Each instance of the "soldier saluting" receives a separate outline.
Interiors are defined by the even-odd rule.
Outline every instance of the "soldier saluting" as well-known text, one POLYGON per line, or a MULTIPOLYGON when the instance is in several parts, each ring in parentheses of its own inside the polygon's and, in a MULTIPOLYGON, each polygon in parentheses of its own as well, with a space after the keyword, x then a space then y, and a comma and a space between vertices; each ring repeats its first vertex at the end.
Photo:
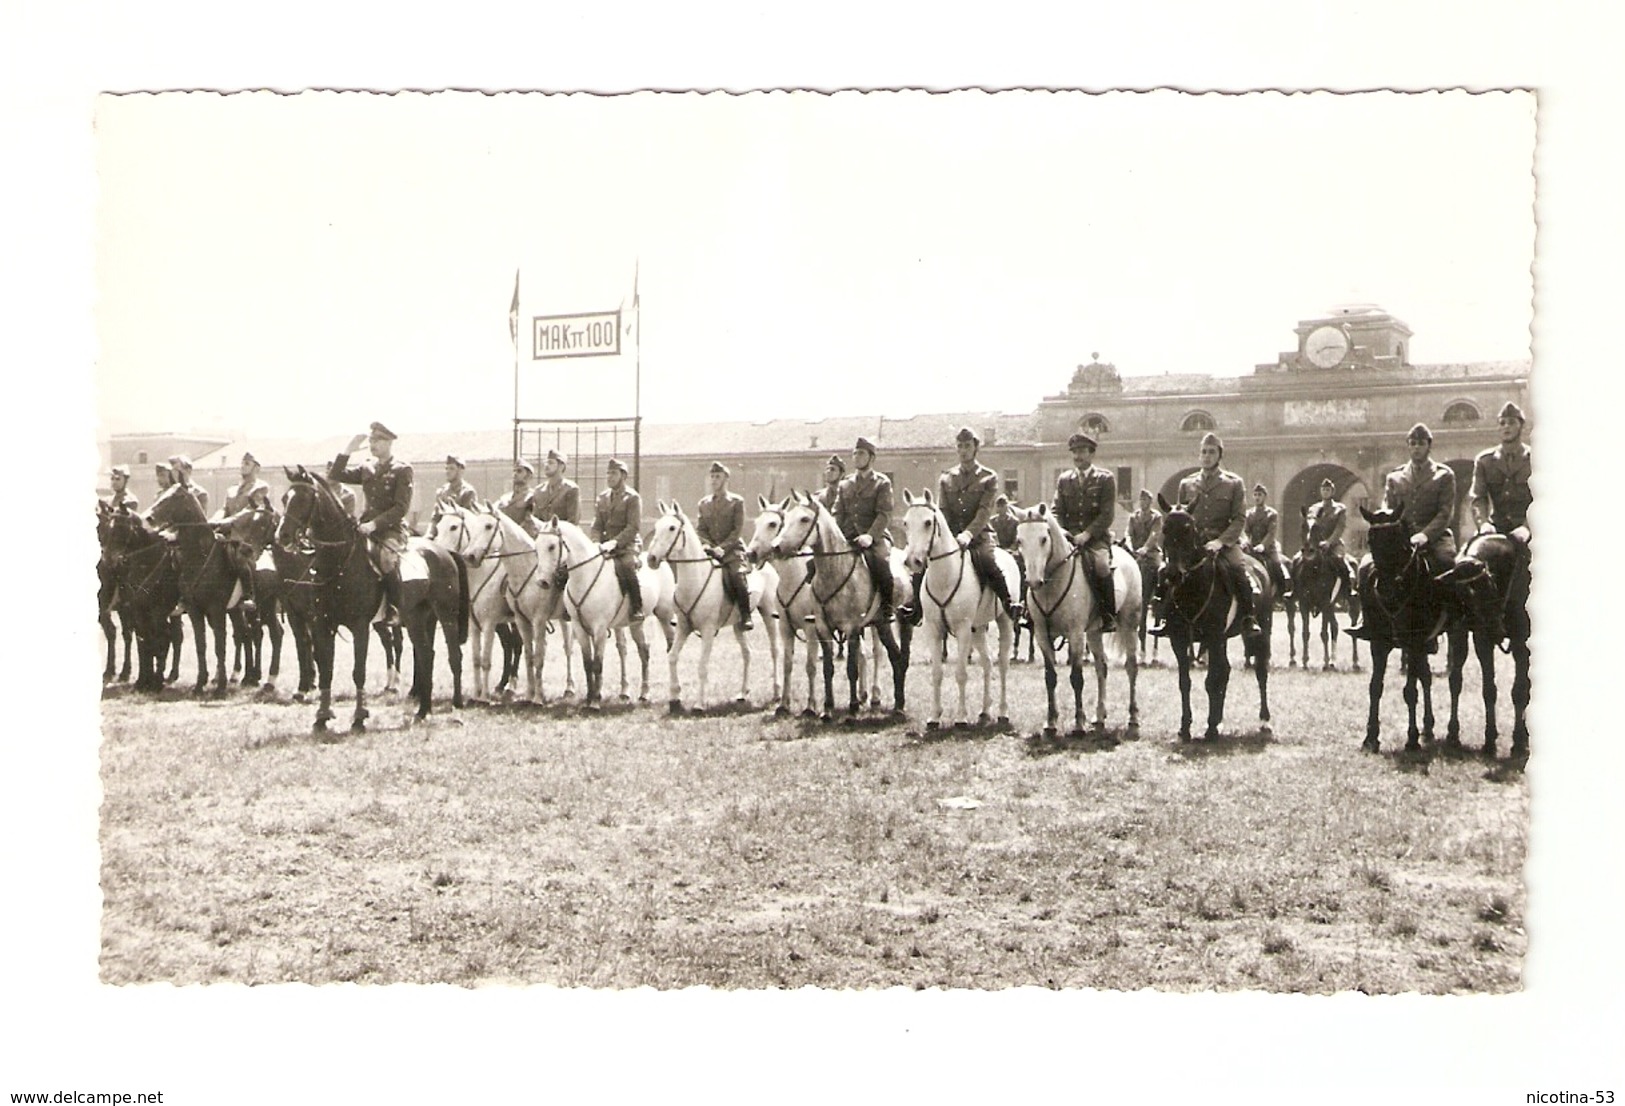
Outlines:
POLYGON ((360 484, 363 495, 363 509, 358 530, 369 539, 369 550, 383 579, 386 599, 385 624, 398 625, 400 593, 399 557, 406 547, 408 535, 406 517, 412 505, 414 475, 412 465, 394 459, 392 455, 397 435, 379 422, 372 422, 368 433, 355 435, 329 466, 328 479, 343 484, 360 484), (349 458, 365 442, 372 456, 371 462, 351 467, 349 458))

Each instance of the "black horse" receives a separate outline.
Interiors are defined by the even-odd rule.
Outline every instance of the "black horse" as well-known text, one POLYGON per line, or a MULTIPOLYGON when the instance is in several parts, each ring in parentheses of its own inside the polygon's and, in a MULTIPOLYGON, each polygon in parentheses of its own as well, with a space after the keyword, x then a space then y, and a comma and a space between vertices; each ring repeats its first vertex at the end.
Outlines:
POLYGON ((1320 620, 1320 638, 1323 658, 1322 671, 1333 671, 1339 633, 1336 604, 1342 590, 1337 555, 1311 540, 1294 558, 1292 564, 1294 591, 1288 602, 1290 647, 1295 657, 1299 639, 1294 636, 1293 613, 1301 620, 1302 665, 1307 669, 1310 663, 1309 647, 1312 623, 1317 616, 1320 620))
POLYGON ((173 534, 181 597, 193 626, 198 669, 195 691, 202 693, 208 685, 207 644, 205 628, 213 634, 216 663, 215 687, 222 691, 227 687, 226 636, 228 606, 238 589, 238 577, 229 557, 227 543, 217 534, 217 526, 206 519, 201 505, 186 488, 176 484, 159 496, 147 514, 152 526, 173 534))
POLYGON ((1227 638, 1241 635, 1247 655, 1252 658, 1260 699, 1260 733, 1271 733, 1267 691, 1271 652, 1270 637, 1274 599, 1273 584, 1265 567, 1250 556, 1243 559, 1255 586, 1251 611, 1261 631, 1256 635, 1242 635, 1245 610, 1226 593, 1213 554, 1207 552, 1186 504, 1171 505, 1160 494, 1157 501, 1164 514, 1163 547, 1165 562, 1162 615, 1177 663, 1182 706, 1179 740, 1191 741, 1192 710, 1190 705, 1192 644, 1197 642, 1207 651, 1208 665, 1205 683, 1209 705, 1205 740, 1218 738, 1231 668, 1226 648, 1227 638))
MULTIPOLYGON (((313 729, 322 733, 332 718, 331 692, 336 632, 341 625, 350 631, 354 654, 353 677, 357 702, 350 729, 362 731, 367 716, 365 683, 369 625, 382 606, 385 588, 354 517, 342 506, 330 485, 302 468, 284 470, 291 484, 276 542, 287 555, 304 538, 313 548, 309 582, 311 597, 307 612, 318 676, 320 701, 313 729)), ((432 702, 434 625, 438 621, 446 637, 454 687, 454 706, 462 707, 461 648, 468 636, 468 591, 466 569, 461 560, 429 542, 412 541, 401 560, 422 567, 422 576, 403 567, 399 616, 414 649, 413 694, 418 704, 417 719, 427 717, 432 702)))
POLYGON ((1380 702, 1389 654, 1399 648, 1405 676, 1404 697, 1408 709, 1407 752, 1419 751, 1422 740, 1433 741, 1434 733, 1429 655, 1436 650, 1439 635, 1465 635, 1464 612, 1450 581, 1432 575, 1425 546, 1413 544, 1397 510, 1387 508, 1374 512, 1362 506, 1360 510, 1370 527, 1368 534, 1369 558, 1360 565, 1358 587, 1364 629, 1370 645, 1372 667, 1367 728, 1362 748, 1373 753, 1380 751, 1380 702), (1419 697, 1422 710, 1419 726, 1417 710, 1419 697))
POLYGON ((1488 532, 1472 538, 1454 567, 1440 576, 1438 582, 1454 586, 1462 603, 1467 632, 1455 631, 1449 636, 1448 671, 1451 705, 1445 746, 1460 747, 1458 707, 1470 636, 1480 665, 1485 716, 1483 755, 1493 759, 1497 751, 1495 649, 1504 634, 1515 666, 1511 697, 1514 713, 1511 756, 1516 760, 1528 757, 1528 737, 1525 712, 1530 696, 1529 614, 1527 607, 1530 584, 1528 550, 1502 534, 1488 532))
POLYGON ((106 640, 106 658, 103 675, 103 684, 112 683, 116 677, 120 683, 129 682, 132 665, 132 645, 134 637, 134 622, 122 609, 118 594, 118 572, 108 548, 116 515, 120 513, 103 500, 98 506, 98 536, 101 552, 97 567, 99 585, 98 594, 98 620, 106 640), (117 646, 121 635, 124 649, 122 669, 117 666, 117 646), (114 621, 114 613, 118 614, 118 625, 114 621))
POLYGON ((108 519, 103 549, 113 577, 122 618, 133 627, 137 645, 137 676, 134 687, 139 691, 158 692, 165 686, 164 664, 172 648, 178 655, 179 645, 172 640, 171 615, 180 597, 178 568, 169 543, 161 535, 149 529, 137 515, 119 511, 108 519))

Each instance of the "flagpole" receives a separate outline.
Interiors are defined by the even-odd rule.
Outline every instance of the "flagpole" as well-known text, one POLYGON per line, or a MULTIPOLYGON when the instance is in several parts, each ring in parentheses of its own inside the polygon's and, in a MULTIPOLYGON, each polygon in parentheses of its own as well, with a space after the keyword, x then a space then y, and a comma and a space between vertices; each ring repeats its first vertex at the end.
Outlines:
POLYGON ((510 333, 513 350, 513 461, 516 465, 521 454, 519 402, 519 364, 517 344, 520 276, 520 270, 516 267, 514 293, 510 311, 510 333))
POLYGON ((634 426, 634 480, 635 486, 641 487, 641 304, 638 288, 638 276, 639 264, 635 260, 634 285, 635 378, 634 426))

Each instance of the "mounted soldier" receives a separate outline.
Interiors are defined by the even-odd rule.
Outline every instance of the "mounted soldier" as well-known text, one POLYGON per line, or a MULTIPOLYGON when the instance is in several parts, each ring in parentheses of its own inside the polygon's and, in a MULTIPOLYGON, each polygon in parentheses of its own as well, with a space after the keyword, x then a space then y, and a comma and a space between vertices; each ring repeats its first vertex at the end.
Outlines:
POLYGON ((1291 576, 1283 559, 1279 539, 1279 513, 1267 504, 1268 488, 1260 482, 1254 485, 1252 492, 1254 507, 1247 513, 1243 529, 1248 552, 1265 565, 1275 583, 1278 597, 1285 599, 1291 595, 1291 576))
POLYGON ((1524 553, 1526 560, 1530 536, 1527 515, 1533 500, 1529 483, 1532 472, 1531 451, 1522 439, 1526 418, 1517 403, 1507 402, 1498 415, 1499 445, 1482 451, 1475 457, 1470 495, 1475 525, 1481 533, 1488 528, 1511 537, 1524 553))
POLYGON ((719 562, 723 569, 725 591, 739 609, 739 628, 747 631, 754 628, 746 572, 742 531, 745 517, 743 497, 728 490, 729 470, 721 461, 713 461, 708 472, 711 493, 698 502, 696 532, 708 556, 719 562))
MULTIPOLYGON (((225 500, 211 521, 222 522, 252 508, 271 509, 271 486, 259 476, 261 465, 252 453, 245 450, 240 463, 240 481, 228 488, 225 500)), ((235 541, 228 546, 228 559, 242 589, 244 614, 251 613, 255 607, 255 561, 261 550, 249 548, 247 542, 235 541)))
POLYGON ((447 481, 436 490, 435 497, 436 504, 448 504, 464 510, 472 510, 478 508, 479 500, 476 490, 464 481, 465 463, 460 457, 454 454, 448 454, 445 459, 445 469, 447 481))
POLYGON ((1353 582, 1350 576, 1343 536, 1346 528, 1348 513, 1346 506, 1335 498, 1336 488, 1335 482, 1330 477, 1323 479, 1319 487, 1320 500, 1304 509, 1303 530, 1303 544, 1316 550, 1321 557, 1326 558, 1332 570, 1341 580, 1344 594, 1352 594, 1353 582))
MULTIPOLYGON (((872 469, 876 448, 868 438, 860 436, 853 447, 853 471, 839 482, 833 514, 843 535, 860 549, 878 598, 876 621, 887 622, 894 616, 893 592, 894 580, 890 562, 892 543, 889 530, 894 505, 892 484, 888 477, 872 469)), ((920 613, 917 606, 896 613, 916 623, 920 613)))
MULTIPOLYGON (((1438 577, 1455 565, 1457 551, 1451 523, 1456 510, 1455 478, 1453 469, 1430 459, 1432 435, 1426 424, 1416 423, 1408 433, 1406 441, 1411 461, 1387 474, 1382 507, 1399 511, 1399 520, 1410 532, 1410 544, 1423 550, 1429 573, 1438 577)), ((1370 640, 1363 623, 1349 628, 1348 634, 1359 639, 1370 640)))
POLYGON ((1148 489, 1142 488, 1138 494, 1138 509, 1129 515, 1128 536, 1130 548, 1137 557, 1143 558, 1155 569, 1160 570, 1162 562, 1162 536, 1163 514, 1155 508, 1153 493, 1148 489))
POLYGON ((833 453, 826 463, 823 471, 824 487, 814 494, 813 498, 822 504, 825 508, 833 513, 835 510, 840 484, 846 473, 846 465, 839 455, 833 453))
MULTIPOLYGON (((1208 552, 1214 555, 1219 578, 1228 594, 1244 611, 1241 628, 1244 635, 1253 636, 1261 632, 1252 611, 1257 594, 1238 545, 1245 519, 1245 484, 1238 475, 1221 467, 1224 445, 1216 434, 1209 432, 1201 440, 1199 454, 1200 470, 1180 481, 1177 499, 1189 510, 1199 538, 1208 552)), ((1162 636, 1165 632, 1165 623, 1160 621, 1150 632, 1162 636)))
POLYGON ((406 547, 408 535, 406 517, 412 505, 414 473, 411 465, 394 459, 392 455, 397 435, 379 422, 372 422, 368 433, 355 435, 344 450, 337 455, 328 470, 328 479, 341 484, 361 485, 364 500, 359 532, 368 538, 374 565, 382 576, 386 599, 385 625, 399 625, 400 593, 399 557, 406 547), (351 467, 348 459, 363 443, 367 444, 374 460, 366 464, 351 467))
POLYGON ((995 498, 995 508, 990 520, 995 539, 999 547, 1014 552, 1016 551, 1019 521, 1014 513, 1008 496, 1002 493, 995 498))
POLYGON ((1019 600, 1010 595, 1010 586, 993 555, 996 547, 990 522, 998 494, 998 477, 994 471, 976 460, 981 442, 978 435, 968 426, 957 431, 955 442, 959 463, 939 476, 938 499, 940 508, 960 547, 968 551, 976 574, 986 586, 992 589, 1013 621, 1019 622, 1023 612, 1019 600))
POLYGON ((131 474, 131 470, 128 464, 117 464, 110 467, 109 474, 111 489, 110 497, 104 501, 108 508, 116 512, 138 513, 139 505, 137 498, 128 491, 128 484, 131 474))
POLYGON ((1115 633, 1117 604, 1110 566, 1111 525, 1114 519, 1117 499, 1115 475, 1107 468, 1093 464, 1098 441, 1089 433, 1078 431, 1069 436, 1068 445, 1075 467, 1058 475, 1052 509, 1061 528, 1067 533, 1085 568, 1084 575, 1094 595, 1103 633, 1115 633))
POLYGON ((522 458, 515 461, 511 490, 498 498, 493 507, 501 511, 533 537, 538 533, 538 524, 533 512, 534 494, 531 483, 534 477, 534 467, 526 460, 522 458))
POLYGON ((532 493, 531 513, 536 519, 545 520, 552 518, 578 525, 580 520, 579 489, 578 485, 564 477, 568 461, 567 456, 556 449, 549 449, 544 460, 544 480, 532 493))
POLYGON ((600 543, 600 551, 612 563, 618 583, 630 606, 629 619, 638 624, 644 617, 642 597, 636 574, 638 549, 641 543, 641 497, 636 490, 626 486, 627 466, 613 457, 607 462, 606 475, 607 487, 597 495, 595 517, 591 530, 591 537, 600 543))
POLYGON ((175 482, 196 499, 205 516, 208 517, 208 495, 207 490, 191 482, 193 463, 187 454, 177 454, 168 459, 175 478, 175 482))

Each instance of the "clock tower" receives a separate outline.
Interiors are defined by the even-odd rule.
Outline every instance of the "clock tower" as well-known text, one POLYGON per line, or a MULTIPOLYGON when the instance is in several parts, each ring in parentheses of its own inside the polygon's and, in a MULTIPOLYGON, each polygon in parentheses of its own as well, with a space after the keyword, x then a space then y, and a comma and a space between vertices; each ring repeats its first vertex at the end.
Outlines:
POLYGON ((1345 304, 1332 307, 1322 316, 1300 321, 1295 329, 1298 338, 1297 349, 1279 354, 1276 370, 1319 372, 1359 369, 1399 369, 1409 364, 1409 341, 1413 333, 1406 324, 1374 304, 1345 304))

